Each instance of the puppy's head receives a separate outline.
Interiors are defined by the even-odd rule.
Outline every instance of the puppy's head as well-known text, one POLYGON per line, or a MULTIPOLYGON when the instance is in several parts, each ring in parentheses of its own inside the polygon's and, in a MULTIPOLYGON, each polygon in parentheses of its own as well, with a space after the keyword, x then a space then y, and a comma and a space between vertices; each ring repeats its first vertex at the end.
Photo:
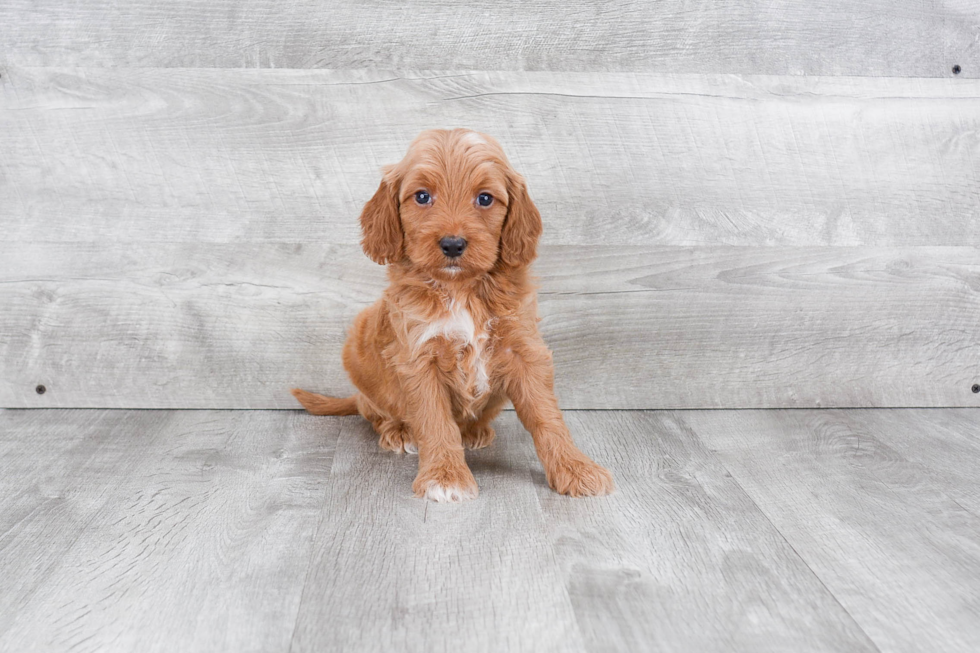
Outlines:
POLYGON ((536 245, 542 229, 540 214, 529 197, 524 179, 509 164, 499 143, 491 137, 464 129, 425 131, 413 141, 405 158, 399 163, 385 168, 384 177, 378 190, 365 206, 361 216, 364 250, 371 259, 382 264, 410 259, 411 265, 434 278, 448 281, 470 277, 488 272, 498 264, 509 267, 527 266, 536 257, 536 245))

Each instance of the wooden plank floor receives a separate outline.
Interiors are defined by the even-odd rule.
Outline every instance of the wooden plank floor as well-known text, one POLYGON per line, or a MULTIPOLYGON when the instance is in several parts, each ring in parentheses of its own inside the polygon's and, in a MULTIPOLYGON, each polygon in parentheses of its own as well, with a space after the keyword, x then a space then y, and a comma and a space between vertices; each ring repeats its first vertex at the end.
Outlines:
POLYGON ((574 411, 566 416, 582 448, 615 471, 619 491, 607 498, 572 500, 550 492, 527 436, 511 411, 498 418, 495 445, 467 456, 482 490, 477 501, 455 506, 431 504, 410 496, 415 458, 381 452, 361 418, 316 418, 294 411, 1 410, 0 420, 0 650, 145 651, 501 650, 570 651, 974 651, 980 649, 980 498, 975 487, 980 455, 977 409, 868 409, 860 410, 661 411, 574 411))

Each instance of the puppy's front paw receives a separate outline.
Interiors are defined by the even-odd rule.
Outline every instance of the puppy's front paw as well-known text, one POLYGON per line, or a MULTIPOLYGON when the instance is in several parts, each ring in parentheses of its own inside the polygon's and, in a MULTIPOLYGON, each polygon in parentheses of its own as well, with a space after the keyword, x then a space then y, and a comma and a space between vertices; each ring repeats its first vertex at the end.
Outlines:
POLYGON ((459 502, 476 498, 478 494, 478 487, 472 473, 465 464, 459 465, 444 464, 433 466, 419 473, 413 484, 413 490, 416 496, 439 502, 459 502))
POLYGON ((481 449, 491 445, 495 438, 495 432, 493 428, 488 425, 477 428, 477 427, 468 426, 462 430, 462 443, 468 449, 481 449))
POLYGON ((550 486, 559 493, 575 497, 608 495, 613 492, 615 488, 611 473, 591 460, 583 454, 561 459, 545 471, 550 486))

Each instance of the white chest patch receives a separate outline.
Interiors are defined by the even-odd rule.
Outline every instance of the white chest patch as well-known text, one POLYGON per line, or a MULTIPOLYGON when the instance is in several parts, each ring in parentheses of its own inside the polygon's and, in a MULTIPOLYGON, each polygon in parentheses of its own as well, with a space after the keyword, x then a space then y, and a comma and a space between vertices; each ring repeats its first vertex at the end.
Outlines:
POLYGON ((420 344, 439 336, 461 341, 466 344, 472 345, 476 339, 476 329, 471 314, 464 308, 460 308, 455 303, 451 306, 449 316, 433 321, 427 325, 419 338, 418 343, 420 344))
POLYGON ((436 337, 442 337, 471 348, 470 355, 463 357, 462 364, 466 367, 465 372, 472 374, 478 397, 489 391, 489 380, 485 358, 485 344, 489 335, 484 331, 478 331, 469 311, 455 302, 450 302, 448 315, 427 324, 416 341, 416 347, 436 337))

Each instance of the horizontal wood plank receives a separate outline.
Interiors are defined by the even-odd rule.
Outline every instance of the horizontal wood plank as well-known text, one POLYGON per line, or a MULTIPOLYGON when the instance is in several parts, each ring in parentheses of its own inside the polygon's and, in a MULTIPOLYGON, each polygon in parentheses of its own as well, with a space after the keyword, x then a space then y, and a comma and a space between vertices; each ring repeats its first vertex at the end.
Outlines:
POLYGON ((980 16, 980 6, 973 0, 942 0, 943 12, 946 22, 943 31, 945 37, 944 50, 946 69, 958 76, 980 77, 980 16), (954 72, 954 66, 958 66, 958 72, 954 72))
MULTIPOLYGON (((666 408, 862 406, 978 406, 980 395, 970 392, 979 370, 980 250, 971 247, 853 248, 552 246, 544 248, 535 269, 540 278, 541 329, 554 351, 559 399, 566 408, 666 408)), ((383 269, 369 262, 355 245, 135 243, 6 243, 0 246, 0 333, 0 405, 17 407, 294 408, 288 388, 297 385, 342 396, 353 391, 340 365, 340 348, 353 315, 378 297, 385 284, 383 269)))
POLYGON ((0 60, 19 65, 312 68, 408 67, 487 70, 690 71, 813 75, 948 76, 944 55, 973 55, 960 63, 977 63, 967 37, 975 35, 978 8, 966 0, 907 0, 898 6, 889 0, 817 0, 805 4, 731 0, 694 4, 681 0, 650 2, 638 0, 597 5, 586 0, 522 2, 518 0, 411 2, 369 0, 347 3, 318 3, 260 0, 181 0, 163 5, 145 0, 86 0, 67 7, 56 1, 7 0, 0 8, 0 24, 7 26, 0 60))
POLYGON ((380 181, 380 166, 400 159, 412 137, 426 128, 466 126, 492 134, 502 142, 545 216, 545 243, 561 244, 845 246, 980 245, 980 80, 825 78, 533 72, 395 73, 357 71, 14 68, 0 76, 0 225, 7 241, 359 242, 357 215, 380 181))

